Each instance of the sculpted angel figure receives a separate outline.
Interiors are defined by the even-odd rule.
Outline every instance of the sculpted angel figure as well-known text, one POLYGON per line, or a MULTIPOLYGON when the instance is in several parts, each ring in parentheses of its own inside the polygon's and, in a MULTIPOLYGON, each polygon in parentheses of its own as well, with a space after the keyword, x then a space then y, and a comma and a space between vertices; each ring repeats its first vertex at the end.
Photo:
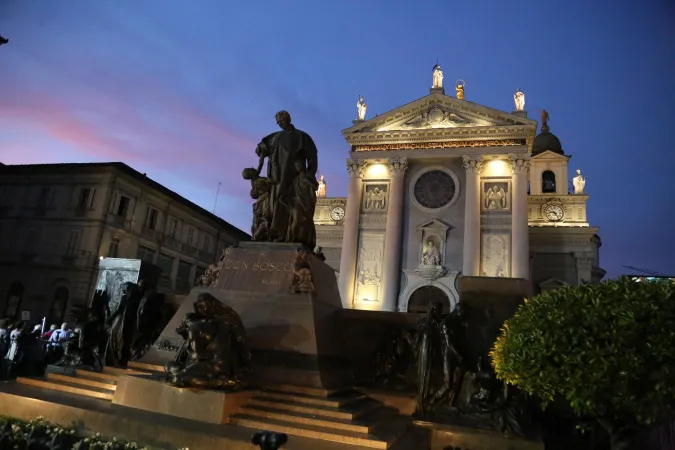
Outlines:
POLYGON ((318 187, 316 191, 316 196, 320 198, 321 197, 325 197, 326 195, 326 185, 324 175, 321 175, 319 180, 318 183, 318 187))
POLYGON ((356 107, 357 105, 358 120, 365 120, 366 113, 367 109, 367 105, 362 96, 359 96, 359 102, 358 100, 356 107))
POLYGON ((494 186, 486 191, 486 199, 485 201, 487 209, 506 209, 506 194, 503 188, 496 186, 494 186))
POLYGON ((549 114, 547 110, 542 110, 541 113, 541 126, 542 130, 546 129, 546 131, 549 127, 548 126, 548 122, 550 119, 549 114))
POLYGON ((573 178, 573 182, 575 194, 583 194, 584 187, 586 182, 585 178, 581 175, 581 171, 577 168, 577 176, 573 178))
POLYGON ((514 93, 514 98, 515 106, 517 111, 522 111, 524 110, 525 102, 525 94, 518 88, 515 94, 514 93))

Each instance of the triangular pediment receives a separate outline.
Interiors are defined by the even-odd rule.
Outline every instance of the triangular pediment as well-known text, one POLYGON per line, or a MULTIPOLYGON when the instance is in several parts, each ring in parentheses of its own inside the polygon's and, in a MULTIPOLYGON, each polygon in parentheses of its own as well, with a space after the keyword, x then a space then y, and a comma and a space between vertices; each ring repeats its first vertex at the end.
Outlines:
POLYGON ((417 231, 428 230, 440 230, 445 232, 451 228, 451 226, 437 219, 433 219, 426 221, 417 226, 417 231))
POLYGON ((543 281, 538 284, 541 290, 549 290, 561 288, 570 286, 566 283, 556 278, 550 278, 543 281))
POLYGON ((532 155, 532 159, 541 160, 564 161, 568 161, 571 157, 571 155, 562 155, 558 153, 554 152, 550 150, 546 150, 533 156, 532 155))
POLYGON ((517 115, 501 111, 464 100, 438 93, 434 93, 383 114, 359 123, 343 131, 344 135, 361 133, 459 128, 494 127, 515 126, 536 126, 537 122, 517 115))

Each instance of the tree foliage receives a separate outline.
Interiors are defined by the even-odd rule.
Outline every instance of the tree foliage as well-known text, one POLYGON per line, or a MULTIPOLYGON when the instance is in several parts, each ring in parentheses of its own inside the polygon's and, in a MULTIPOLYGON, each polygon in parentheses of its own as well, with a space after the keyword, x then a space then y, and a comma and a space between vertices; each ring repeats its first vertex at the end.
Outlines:
POLYGON ((641 424, 648 424, 673 411, 675 403, 675 288, 674 284, 637 282, 625 277, 600 284, 588 284, 545 292, 522 304, 515 315, 505 323, 491 353, 492 362, 498 378, 542 399, 545 405, 556 399, 565 398, 577 415, 590 416, 615 421, 634 421, 641 424))

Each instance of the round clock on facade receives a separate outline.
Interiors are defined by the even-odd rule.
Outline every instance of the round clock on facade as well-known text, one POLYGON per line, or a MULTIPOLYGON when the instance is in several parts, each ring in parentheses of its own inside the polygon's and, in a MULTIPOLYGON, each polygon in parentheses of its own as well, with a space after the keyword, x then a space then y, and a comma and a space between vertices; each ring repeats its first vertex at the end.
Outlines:
POLYGON ((547 221, 555 222, 559 222, 563 220, 565 213, 564 205, 559 202, 548 202, 542 206, 542 214, 547 221))
POLYGON ((341 206, 336 206, 331 210, 330 215, 331 219, 335 221, 339 221, 343 219, 345 214, 345 209, 341 206))

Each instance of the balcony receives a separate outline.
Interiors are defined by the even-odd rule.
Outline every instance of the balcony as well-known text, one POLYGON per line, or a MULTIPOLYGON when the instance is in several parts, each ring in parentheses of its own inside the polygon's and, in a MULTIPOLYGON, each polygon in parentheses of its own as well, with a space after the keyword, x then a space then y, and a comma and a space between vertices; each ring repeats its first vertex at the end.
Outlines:
POLYGON ((109 214, 108 221, 108 223, 112 226, 129 231, 130 229, 130 221, 127 220, 126 217, 113 214, 109 214))

